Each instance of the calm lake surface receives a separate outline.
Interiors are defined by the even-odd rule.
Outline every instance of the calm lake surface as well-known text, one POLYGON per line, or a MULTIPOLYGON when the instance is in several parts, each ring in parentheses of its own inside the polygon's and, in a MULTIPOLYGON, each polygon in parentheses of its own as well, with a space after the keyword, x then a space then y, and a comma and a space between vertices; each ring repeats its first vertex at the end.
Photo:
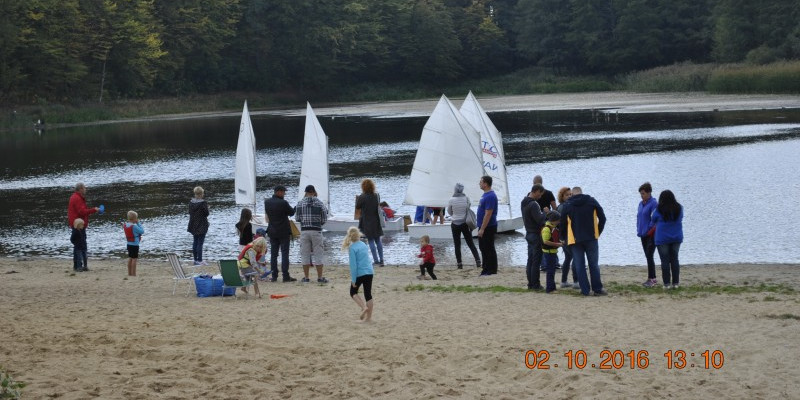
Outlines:
MULTIPOLYGON (((800 263, 800 210, 796 200, 799 196, 800 110, 784 110, 734 113, 642 114, 605 116, 589 111, 514 112, 489 114, 504 136, 513 214, 519 216, 519 203, 530 188, 533 175, 543 175, 545 187, 555 192, 562 186, 580 186, 602 204, 609 220, 600 241, 600 262, 604 265, 642 265, 643 254, 634 230, 640 183, 651 181, 656 198, 660 190, 671 189, 685 208, 684 234, 680 260, 685 264, 718 263, 800 263)), ((240 212, 233 195, 234 156, 240 117, 218 117, 171 121, 124 123, 47 130, 41 134, 30 132, 0 133, 3 155, 0 161, 0 256, 9 257, 44 255, 71 259, 72 249, 66 224, 66 205, 76 182, 86 182, 89 206, 106 205, 105 215, 92 214, 88 233, 89 257, 125 257, 125 239, 120 225, 129 209, 137 211, 146 231, 141 248, 142 257, 160 257, 174 251, 189 260, 192 237, 186 230, 188 205, 194 185, 204 186, 211 211, 211 227, 205 243, 205 259, 232 257, 238 247, 234 227, 240 212)), ((425 117, 375 118, 320 115, 320 122, 329 136, 332 213, 350 215, 361 178, 373 177, 382 198, 402 213, 411 213, 414 207, 401 205, 425 117)), ((263 213, 263 200, 277 183, 288 187, 287 200, 297 202, 304 119, 291 112, 278 115, 257 114, 252 117, 256 134, 259 211, 263 213)), ((385 258, 389 264, 415 265, 418 244, 403 232, 384 236, 385 258)), ((499 235, 497 244, 500 266, 524 266, 527 248, 522 234, 499 235)), ((326 233, 327 264, 345 264, 347 255, 338 251, 344 234, 326 233)), ((452 241, 434 242, 438 264, 455 264, 452 241)), ((299 246, 292 246, 291 262, 299 264, 299 246)), ((509 206, 500 206, 501 215, 509 214, 509 206)))

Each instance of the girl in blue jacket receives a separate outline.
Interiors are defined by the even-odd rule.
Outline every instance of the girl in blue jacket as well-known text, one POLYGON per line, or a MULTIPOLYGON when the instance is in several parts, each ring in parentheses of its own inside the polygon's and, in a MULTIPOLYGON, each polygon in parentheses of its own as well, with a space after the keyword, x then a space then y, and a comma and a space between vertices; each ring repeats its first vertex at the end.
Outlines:
POLYGON ((658 251, 661 262, 663 283, 666 290, 670 288, 677 289, 679 286, 679 275, 680 271, 679 258, 679 251, 683 238, 682 222, 683 216, 683 209, 682 204, 678 203, 673 193, 669 190, 664 190, 660 195, 658 201, 658 206, 652 215, 651 226, 655 226, 655 230, 654 241, 658 251))
POLYGON ((347 234, 343 242, 342 251, 349 251, 349 262, 351 277, 350 296, 362 310, 360 319, 365 322, 370 322, 373 309, 373 300, 371 291, 374 272, 367 245, 361 239, 361 233, 357 227, 353 226, 348 229, 347 234), (359 287, 363 285, 364 289, 364 300, 358 294, 359 287))

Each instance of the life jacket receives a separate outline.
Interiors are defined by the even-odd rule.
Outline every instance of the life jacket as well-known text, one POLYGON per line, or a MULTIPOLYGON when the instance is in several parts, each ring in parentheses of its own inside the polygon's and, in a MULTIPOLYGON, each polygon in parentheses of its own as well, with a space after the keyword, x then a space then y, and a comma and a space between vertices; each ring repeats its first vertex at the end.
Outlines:
MULTIPOLYGON (((551 231, 551 237, 550 241, 553 242, 558 243, 560 240, 560 234, 559 230, 557 226, 551 227, 545 224, 542 228, 542 232, 545 229, 550 229, 551 231)), ((547 245, 543 243, 541 248, 548 250, 557 249, 557 247, 553 246, 547 245)))
POLYGON ((132 224, 123 223, 123 227, 124 233, 128 242, 135 242, 135 236, 133 230, 134 225, 132 224))
POLYGON ((252 243, 245 245, 243 249, 241 251, 238 257, 238 260, 242 260, 249 249, 251 249, 253 245, 252 243))

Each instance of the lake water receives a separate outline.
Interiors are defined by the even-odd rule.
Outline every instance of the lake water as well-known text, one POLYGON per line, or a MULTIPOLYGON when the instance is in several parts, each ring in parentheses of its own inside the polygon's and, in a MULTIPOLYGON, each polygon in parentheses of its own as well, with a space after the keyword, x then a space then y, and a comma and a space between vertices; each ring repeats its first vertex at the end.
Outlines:
MULTIPOLYGON (((685 208, 684 233, 681 260, 684 264, 719 263, 799 263, 800 216, 799 195, 800 111, 784 110, 763 112, 613 115, 608 118, 589 111, 516 112, 489 114, 504 136, 513 214, 519 215, 519 201, 528 193, 533 175, 542 174, 546 188, 556 192, 560 186, 580 186, 602 204, 609 220, 600 241, 600 262, 604 265, 642 265, 641 245, 634 232, 639 184, 651 181, 656 198, 660 190, 671 189, 685 208)), ((54 129, 39 134, 26 132, 0 133, 3 152, 0 167, 0 257, 37 256, 72 257, 65 207, 77 181, 87 183, 89 206, 105 204, 106 214, 91 216, 88 237, 90 257, 125 257, 125 239, 120 225, 129 209, 137 211, 146 230, 141 249, 142 257, 160 257, 174 251, 189 260, 192 237, 187 231, 187 205, 195 185, 204 186, 211 211, 211 227, 205 243, 205 258, 212 260, 232 256, 238 247, 234 227, 240 211, 233 198, 233 173, 239 118, 219 117, 188 120, 126 123, 54 129)), ((320 121, 330 138, 331 210, 336 214, 350 215, 361 178, 373 177, 382 198, 402 213, 411 213, 414 207, 401 205, 425 117, 375 118, 321 116, 320 121)), ((304 119, 294 113, 253 115, 257 144, 259 211, 277 183, 288 187, 287 200, 297 202, 304 119)), ((403 232, 384 236, 385 258, 389 264, 415 265, 418 244, 403 232)), ((500 266, 524 266, 527 247, 522 234, 499 235, 497 243, 500 266)), ((344 234, 325 233, 328 264, 346 264, 346 255, 338 251, 344 234)), ((451 241, 434 242, 439 264, 455 264, 451 241)), ((291 248, 291 263, 299 264, 299 245, 291 248)), ((501 206, 501 215, 507 215, 509 208, 501 206)))

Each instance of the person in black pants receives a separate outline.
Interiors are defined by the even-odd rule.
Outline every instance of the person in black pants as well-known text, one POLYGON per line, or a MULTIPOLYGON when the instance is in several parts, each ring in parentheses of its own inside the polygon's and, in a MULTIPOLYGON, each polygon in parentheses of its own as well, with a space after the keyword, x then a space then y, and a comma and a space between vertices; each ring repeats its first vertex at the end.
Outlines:
POLYGON ((521 212, 526 232, 526 236, 528 256, 526 266, 527 286, 529 290, 542 290, 543 288, 540 282, 540 267, 543 257, 541 234, 542 228, 545 222, 545 217, 538 203, 544 192, 544 187, 539 184, 535 184, 529 193, 521 202, 521 212))
POLYGON ((479 224, 478 239, 479 237, 479 247, 482 255, 483 263, 483 268, 480 276, 487 276, 497 274, 498 268, 497 255, 494 242, 497 229, 497 212, 498 200, 496 195, 492 188, 492 178, 489 176, 483 176, 480 180, 479 184, 484 193, 480 200, 477 215, 477 220, 479 224))
POLYGON ((289 282, 296 281, 296 278, 292 278, 289 273, 289 245, 291 237, 291 230, 289 217, 295 215, 295 210, 284 198, 286 187, 279 185, 274 188, 274 193, 272 197, 265 200, 265 210, 269 223, 267 230, 267 234, 270 240, 270 245, 271 249, 270 256, 272 275, 270 281, 275 282, 278 277, 277 260, 279 250, 281 254, 281 269, 283 276, 283 282, 289 282))

